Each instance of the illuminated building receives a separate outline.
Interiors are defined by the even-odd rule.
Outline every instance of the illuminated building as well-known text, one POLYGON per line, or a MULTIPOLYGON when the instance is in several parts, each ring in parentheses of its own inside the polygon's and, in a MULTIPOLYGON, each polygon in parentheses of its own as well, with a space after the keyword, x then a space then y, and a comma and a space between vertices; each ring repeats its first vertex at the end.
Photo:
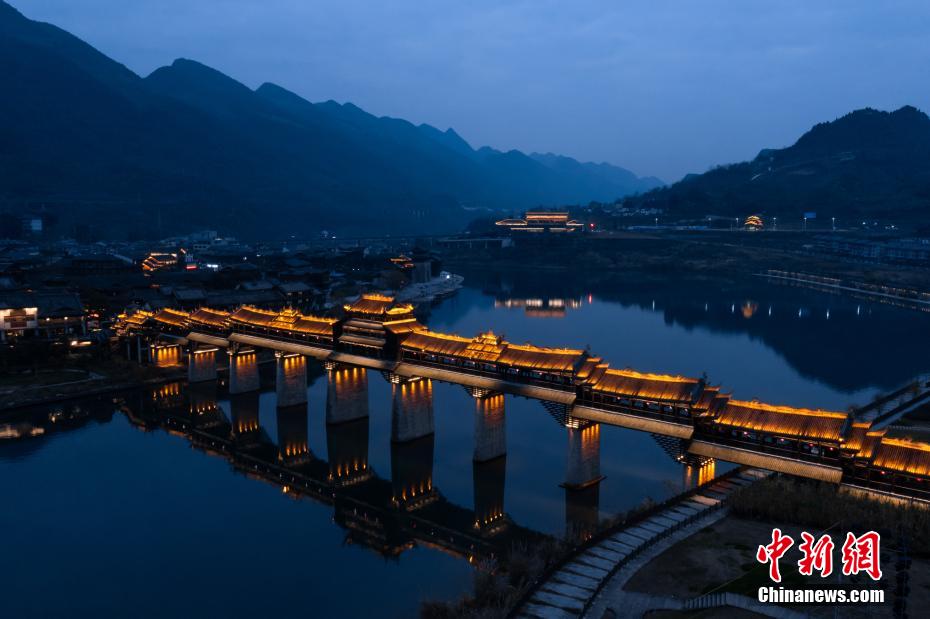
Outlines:
POLYGON ((152 252, 142 261, 142 269, 146 272, 150 272, 177 265, 179 261, 177 253, 164 253, 152 252))
POLYGON ((355 302, 344 305, 346 320, 342 326, 342 333, 338 340, 341 345, 350 351, 379 356, 392 349, 396 349, 398 336, 408 333, 421 327, 414 316, 413 305, 406 303, 396 303, 393 297, 376 294, 363 294, 355 302))
POLYGON ((84 309, 79 297, 75 294, 63 292, 38 292, 28 291, 8 293, 0 297, 0 342, 6 342, 18 338, 39 338, 51 340, 86 334, 84 309))
POLYGON ((496 225, 509 229, 513 233, 523 234, 542 233, 571 233, 583 229, 583 224, 569 218, 569 213, 565 211, 527 211, 522 219, 504 219, 496 222, 496 225))
POLYGON ((752 215, 746 218, 743 225, 745 229, 753 231, 762 230, 764 226, 762 219, 758 215, 752 215))

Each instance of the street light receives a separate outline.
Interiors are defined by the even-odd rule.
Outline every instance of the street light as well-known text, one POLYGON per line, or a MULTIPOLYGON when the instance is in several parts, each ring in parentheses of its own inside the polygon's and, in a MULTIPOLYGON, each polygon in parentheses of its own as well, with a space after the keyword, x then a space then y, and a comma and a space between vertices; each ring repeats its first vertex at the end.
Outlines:
POLYGON ((835 231, 835 221, 836 219, 834 215, 832 218, 831 216, 832 224, 832 230, 835 231))

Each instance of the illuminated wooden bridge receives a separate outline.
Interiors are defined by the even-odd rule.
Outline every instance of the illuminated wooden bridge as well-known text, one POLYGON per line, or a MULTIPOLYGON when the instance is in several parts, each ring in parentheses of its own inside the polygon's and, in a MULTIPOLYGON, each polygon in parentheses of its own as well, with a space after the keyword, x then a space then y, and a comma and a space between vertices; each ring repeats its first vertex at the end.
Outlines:
MULTIPOLYGON (((734 399, 702 378, 650 374, 613 367, 588 351, 513 344, 490 332, 471 338, 431 331, 415 319, 412 305, 396 303, 390 297, 368 294, 345 306, 343 319, 303 315, 293 310, 274 312, 246 306, 229 313, 205 308, 190 313, 167 309, 152 313, 141 311, 121 318, 118 328, 129 356, 145 363, 179 362, 186 357, 192 384, 217 378, 217 352, 225 351, 229 361, 230 394, 258 389, 256 350, 273 350, 277 359, 276 387, 279 407, 306 402, 306 358, 319 359, 329 372, 348 366, 378 370, 397 388, 391 439, 402 442, 433 433, 431 380, 462 385, 480 402, 504 393, 538 399, 568 431, 570 460, 565 484, 580 489, 600 480, 598 423, 650 432, 674 459, 699 466, 716 459, 930 502, 930 444, 894 436, 893 422, 930 399, 928 387, 917 383, 896 393, 886 412, 871 415, 797 408, 734 399)), ((506 449, 492 427, 482 428, 479 418, 476 449, 493 455, 506 449)))

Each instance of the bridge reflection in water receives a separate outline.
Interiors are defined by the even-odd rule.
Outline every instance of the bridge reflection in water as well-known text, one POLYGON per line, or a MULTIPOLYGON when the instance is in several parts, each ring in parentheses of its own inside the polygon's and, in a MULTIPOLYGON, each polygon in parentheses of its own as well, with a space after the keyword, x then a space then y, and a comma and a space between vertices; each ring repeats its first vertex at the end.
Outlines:
MULTIPOLYGON (((261 391, 230 394, 217 382, 167 384, 155 390, 152 397, 126 403, 126 412, 134 423, 151 428, 161 427, 190 441, 195 447, 229 460, 237 471, 277 486, 292 497, 308 497, 335 507, 334 521, 346 529, 347 540, 370 547, 387 556, 395 556, 419 542, 476 561, 506 553, 515 542, 534 542, 544 534, 518 525, 506 514, 505 491, 506 485, 505 396, 497 394, 475 399, 475 440, 472 468, 472 506, 455 505, 447 500, 433 482, 435 442, 432 381, 425 380, 391 384, 391 434, 380 438, 390 444, 390 478, 381 477, 369 466, 369 372, 363 368, 338 367, 325 373, 325 460, 310 451, 308 416, 324 412, 319 402, 274 408, 276 430, 274 438, 262 427, 260 413, 261 391), (220 402, 228 396, 228 412, 220 402)), ((594 423, 582 429, 568 429, 567 460, 564 488, 566 533, 571 536, 588 537, 599 524, 600 428, 594 423)))

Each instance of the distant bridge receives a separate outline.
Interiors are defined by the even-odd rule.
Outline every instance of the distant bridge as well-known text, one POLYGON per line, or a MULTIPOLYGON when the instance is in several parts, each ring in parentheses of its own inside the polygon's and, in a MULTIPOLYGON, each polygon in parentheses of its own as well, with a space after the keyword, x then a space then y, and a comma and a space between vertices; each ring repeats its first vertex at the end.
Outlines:
MULTIPOLYGON (((433 380, 463 385, 478 401, 502 393, 538 399, 568 431, 570 448, 590 455, 600 434, 585 431, 601 423, 650 432, 674 459, 697 465, 716 459, 930 502, 930 445, 895 436, 888 427, 907 413, 925 406, 930 399, 929 385, 916 382, 899 391, 886 403, 889 408, 867 415, 781 406, 733 399, 703 379, 610 368, 607 362, 587 351, 513 344, 490 332, 471 338, 431 331, 415 319, 412 306, 382 295, 365 295, 344 307, 344 319, 309 316, 290 310, 275 312, 244 306, 230 313, 203 308, 190 313, 167 309, 152 313, 140 311, 121 318, 118 328, 129 356, 143 362, 178 361, 186 355, 191 383, 215 379, 218 349, 228 353, 231 394, 257 388, 253 358, 257 349, 273 350, 277 356, 277 402, 282 406, 306 401, 306 357, 318 358, 330 372, 344 366, 377 370, 400 389, 399 408, 413 411, 396 417, 401 441, 432 433, 432 418, 416 412, 417 406, 406 401, 432 396, 432 389, 417 391, 416 382, 433 380)), ((600 479, 599 467, 579 460, 576 472, 567 474, 567 485, 583 487, 600 479)))

